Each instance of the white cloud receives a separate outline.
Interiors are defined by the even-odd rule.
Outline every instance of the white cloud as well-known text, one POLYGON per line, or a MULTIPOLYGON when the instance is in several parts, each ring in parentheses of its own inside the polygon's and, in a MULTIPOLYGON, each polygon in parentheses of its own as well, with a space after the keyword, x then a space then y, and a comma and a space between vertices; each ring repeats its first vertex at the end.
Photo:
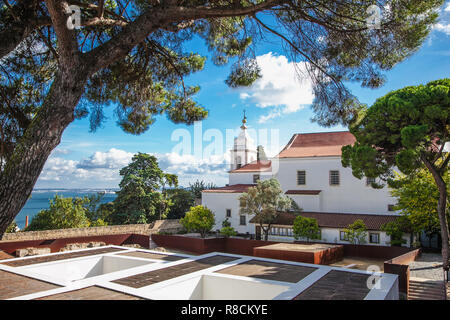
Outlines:
POLYGON ((83 160, 78 164, 78 168, 87 169, 101 168, 108 169, 114 169, 121 168, 125 166, 130 162, 133 155, 132 153, 126 152, 122 150, 112 148, 107 152, 96 152, 91 156, 87 159, 83 160))
MULTIPOLYGON (((36 187, 41 188, 105 188, 118 187, 121 177, 119 174, 120 169, 130 163, 133 153, 113 148, 105 152, 97 151, 89 157, 79 161, 63 159, 55 155, 49 158, 40 176, 36 187)), ((192 183, 197 179, 215 183, 217 185, 224 185, 227 181, 227 171, 229 167, 228 155, 217 156, 213 156, 203 159, 198 159, 192 155, 180 155, 176 153, 167 153, 165 154, 153 154, 158 160, 160 168, 164 171, 178 175, 180 185, 187 186, 192 183)))
POLYGON ((294 63, 289 61, 284 55, 277 56, 270 53, 257 57, 258 64, 261 69, 262 77, 256 81, 250 88, 241 89, 240 99, 255 103, 257 107, 264 108, 272 108, 267 115, 260 117, 259 122, 261 123, 285 114, 293 113, 312 103, 314 96, 312 90, 312 84, 310 79, 307 75, 306 66, 305 62, 294 63), (299 73, 304 77, 299 79, 299 73))
POLYGON ((442 32, 448 35, 450 35, 450 23, 448 24, 436 23, 438 24, 434 25, 434 29, 438 31, 442 32))
POLYGON ((439 22, 433 26, 433 29, 437 31, 445 33, 446 35, 450 35, 450 1, 446 3, 446 4, 440 15, 439 22))

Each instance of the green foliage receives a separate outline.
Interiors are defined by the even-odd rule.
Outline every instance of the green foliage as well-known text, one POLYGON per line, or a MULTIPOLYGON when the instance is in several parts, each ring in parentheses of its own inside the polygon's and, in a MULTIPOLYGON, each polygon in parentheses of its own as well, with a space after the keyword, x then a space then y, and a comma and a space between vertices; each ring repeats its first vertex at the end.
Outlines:
POLYGON ((350 243, 355 244, 362 244, 366 243, 366 239, 368 234, 367 229, 364 223, 361 219, 359 219, 354 221, 354 223, 350 224, 344 231, 346 234, 346 238, 350 243))
POLYGON ((297 239, 302 238, 306 238, 308 242, 311 239, 321 239, 321 232, 316 219, 312 218, 309 218, 301 216, 297 216, 294 221, 293 226, 293 230, 294 238, 297 239))
POLYGON ((342 163, 344 167, 351 166, 354 176, 358 178, 365 176, 374 178, 379 176, 383 182, 388 182, 395 177, 392 167, 396 167, 405 174, 410 174, 423 166, 423 162, 427 161, 433 164, 440 160, 443 165, 438 170, 441 175, 448 169, 448 163, 444 163, 445 155, 438 147, 449 141, 449 129, 450 79, 444 79, 427 83, 427 85, 413 86, 391 92, 381 98, 377 99, 373 106, 369 108, 366 115, 358 124, 351 127, 350 131, 355 135, 357 142, 352 146, 346 146, 342 148, 342 163))
POLYGON ((229 221, 227 217, 222 223, 222 227, 220 231, 220 234, 226 237, 235 236, 237 235, 237 233, 233 227, 231 227, 231 223, 229 221))
POLYGON ((169 189, 166 191, 168 199, 171 201, 171 206, 169 207, 169 211, 167 215, 167 219, 178 219, 184 217, 185 213, 195 204, 195 200, 194 195, 192 191, 181 188, 176 188, 172 189, 169 189))
MULTIPOLYGON (((391 246, 400 246, 405 243, 407 242, 403 237, 405 229, 405 225, 403 224, 402 220, 398 219, 399 220, 389 222, 385 224, 381 227, 381 230, 386 232, 387 235, 390 236, 390 242, 391 246)), ((403 219, 403 221, 409 224, 409 220, 406 218, 407 219, 403 219)))
POLYGON ((189 184, 189 188, 191 192, 193 192, 194 195, 196 199, 201 199, 201 193, 203 190, 212 189, 216 188, 216 185, 212 183, 207 183, 202 180, 196 180, 193 184, 189 184))
POLYGON ((222 227, 231 227, 231 221, 230 223, 227 217, 222 223, 222 227))
POLYGON ((50 202, 50 208, 42 210, 35 216, 34 216, 26 230, 27 231, 75 228, 82 228, 90 226, 90 222, 86 215, 86 205, 89 201, 88 197, 82 198, 66 198, 56 195, 50 202))
MULTIPOLYGON (((209 113, 193 99, 200 87, 185 85, 184 80, 192 74, 204 69, 206 58, 198 53, 185 51, 186 44, 195 37, 203 39, 214 64, 223 65, 232 60, 231 72, 225 83, 232 87, 251 85, 261 74, 254 57, 255 45, 266 40, 266 35, 281 37, 293 61, 307 61, 313 81, 315 100, 313 106, 316 115, 314 119, 324 125, 356 121, 361 106, 342 82, 358 82, 364 87, 380 87, 385 81, 383 73, 414 53, 422 44, 438 17, 437 11, 445 0, 410 1, 400 0, 390 4, 390 10, 384 12, 381 30, 371 30, 366 27, 367 9, 374 2, 370 0, 337 2, 332 0, 322 1, 310 6, 301 1, 276 1, 246 15, 237 12, 244 7, 250 7, 263 1, 184 1, 182 5, 193 14, 169 23, 162 23, 159 29, 152 30, 131 50, 94 74, 84 85, 84 95, 75 112, 76 117, 89 117, 93 132, 105 122, 104 107, 114 104, 119 126, 130 134, 143 134, 162 115, 167 115, 174 122, 188 123, 205 118, 209 113), (262 15, 271 20, 270 27, 263 24, 262 15), (176 24, 182 20, 186 22, 184 26, 176 24), (237 11, 224 16, 223 12, 237 11)), ((33 1, 10 1, 11 6, 0 6, 0 43, 4 46, 14 43, 8 51, 5 47, 0 77, 0 118, 5 129, 1 159, 8 159, 15 146, 38 113, 59 70, 57 55, 60 45, 51 22, 47 27, 36 25, 36 21, 47 21, 51 18, 45 2, 33 1)), ((107 42, 118 43, 123 28, 147 20, 138 18, 155 10, 162 20, 173 18, 175 2, 132 0, 104 1, 104 19, 121 23, 107 25, 100 23, 82 27, 76 30, 77 49, 87 57, 107 42)), ((79 1, 82 6, 82 21, 89 21, 98 17, 97 4, 79 1)), ((438 117, 431 104, 426 115, 438 117)), ((87 63, 91 63, 90 59, 82 59, 87 63)))
MULTIPOLYGON (((428 170, 422 169, 411 176, 407 176, 398 174, 393 182, 393 188, 391 193, 397 200, 396 209, 401 211, 402 216, 409 220, 411 226, 411 231, 417 234, 423 232, 430 237, 440 231, 440 223, 437 208, 439 197, 439 191, 431 174, 428 170)), ((447 170, 443 177, 447 187, 447 216, 449 216, 449 195, 450 174, 447 170)))
POLYGON ((149 223, 159 218, 164 218, 170 206, 165 197, 165 193, 158 191, 168 185, 173 185, 177 184, 176 176, 165 173, 159 168, 156 157, 143 153, 139 153, 134 155, 130 164, 119 171, 122 179, 119 185, 120 189, 117 193, 117 197, 114 201, 114 213, 107 218, 113 224, 138 224, 149 223))
POLYGON ((292 200, 284 194, 277 179, 274 178, 266 180, 259 180, 257 185, 254 187, 250 187, 247 192, 242 194, 239 198, 240 204, 240 210, 241 214, 254 215, 253 220, 254 222, 259 224, 265 235, 265 239, 267 240, 271 224, 275 222, 280 213, 289 209, 292 205, 292 200))
POLYGON ((215 223, 215 219, 214 215, 211 210, 203 206, 199 205, 200 206, 191 207, 190 211, 187 212, 184 218, 180 219, 180 223, 182 224, 184 228, 190 232, 199 232, 202 238, 205 238, 206 234, 212 229, 215 223))
POLYGON ((6 233, 13 233, 17 232, 18 228, 18 226, 16 222, 14 220, 8 227, 5 232, 6 233))

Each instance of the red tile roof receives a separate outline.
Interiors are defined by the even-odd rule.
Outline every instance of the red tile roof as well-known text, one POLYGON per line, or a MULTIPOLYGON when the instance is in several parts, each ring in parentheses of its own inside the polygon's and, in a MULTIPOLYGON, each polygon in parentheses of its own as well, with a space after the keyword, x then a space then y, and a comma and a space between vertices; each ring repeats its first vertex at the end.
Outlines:
MULTIPOLYGON (((392 215, 360 214, 342 213, 314 212, 303 212, 299 215, 306 217, 316 219, 320 228, 346 228, 355 221, 359 219, 362 219, 368 230, 380 230, 382 225, 388 222, 394 221, 399 217, 392 215)), ((296 216, 292 213, 281 213, 273 224, 291 226, 296 216)), ((253 218, 249 221, 252 222, 253 218)))
POLYGON ((247 192, 248 188, 256 186, 256 184, 237 184, 235 185, 231 185, 219 188, 213 189, 209 189, 201 191, 204 193, 242 193, 247 192))
POLYGON ((260 161, 254 161, 241 167, 241 168, 229 171, 232 173, 240 173, 253 172, 257 172, 270 171, 271 169, 271 161, 269 160, 264 160, 260 161))
POLYGON ((355 144, 356 139, 350 132, 346 131, 344 132, 332 132, 318 133, 296 134, 294 135, 284 149, 278 155, 279 158, 295 158, 310 157, 333 156, 341 156, 341 150, 342 146, 355 144))
POLYGON ((320 194, 321 190, 289 190, 285 192, 285 194, 298 195, 316 195, 320 194))

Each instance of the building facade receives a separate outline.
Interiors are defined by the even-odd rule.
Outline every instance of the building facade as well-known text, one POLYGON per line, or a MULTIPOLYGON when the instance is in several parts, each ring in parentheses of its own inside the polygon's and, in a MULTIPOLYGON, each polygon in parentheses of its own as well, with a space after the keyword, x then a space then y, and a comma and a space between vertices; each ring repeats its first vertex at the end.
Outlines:
MULTIPOLYGON (((203 191, 201 203, 214 212, 216 219, 215 229, 221 229, 223 220, 227 219, 238 233, 256 234, 256 224, 251 223, 251 216, 241 215, 239 208, 239 196, 253 186, 260 180, 276 178, 287 196, 291 197, 303 211, 303 215, 310 215, 317 219, 322 232, 322 242, 347 243, 341 230, 361 217, 368 228, 367 244, 388 245, 390 239, 380 228, 382 224, 394 220, 399 214, 392 209, 397 200, 391 196, 388 188, 376 189, 371 186, 372 180, 366 178, 359 180, 353 176, 351 168, 344 168, 341 163, 341 148, 346 145, 353 144, 356 140, 350 132, 335 132, 295 134, 277 156, 266 160, 259 159, 257 150, 247 133, 246 118, 244 117, 240 135, 235 140, 235 144, 231 154, 233 159, 229 176, 229 184, 225 187, 203 191)), ((292 240, 292 221, 286 224, 286 218, 283 223, 274 225, 271 240, 292 240)), ((406 245, 409 245, 409 235, 405 235, 406 245)))

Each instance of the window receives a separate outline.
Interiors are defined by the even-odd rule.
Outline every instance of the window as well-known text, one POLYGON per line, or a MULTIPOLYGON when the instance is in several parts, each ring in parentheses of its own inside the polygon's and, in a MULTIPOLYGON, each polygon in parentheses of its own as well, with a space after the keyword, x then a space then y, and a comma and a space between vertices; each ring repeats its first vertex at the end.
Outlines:
POLYGON ((253 183, 257 183, 260 179, 260 175, 258 174, 254 174, 253 177, 253 183))
POLYGON ((376 244, 380 243, 380 237, 379 233, 369 233, 369 242, 372 243, 376 243, 376 244))
POLYGON ((366 185, 369 186, 371 186, 371 184, 376 182, 376 179, 375 178, 371 178, 367 177, 366 181, 366 185))
POLYGON ((344 231, 340 231, 340 240, 343 241, 348 241, 347 234, 348 233, 344 231))
POLYGON ((390 204, 388 206, 388 211, 396 211, 394 209, 394 205, 390 204))
POLYGON ((297 171, 297 185, 305 185, 306 183, 306 172, 304 171, 297 171))
POLYGON ((339 171, 335 170, 331 170, 330 172, 329 181, 330 185, 339 185, 340 183, 340 178, 339 171))
POLYGON ((231 217, 231 209, 226 209, 226 217, 231 217))
POLYGON ((240 225, 246 225, 246 216, 245 215, 241 215, 240 218, 240 225))

